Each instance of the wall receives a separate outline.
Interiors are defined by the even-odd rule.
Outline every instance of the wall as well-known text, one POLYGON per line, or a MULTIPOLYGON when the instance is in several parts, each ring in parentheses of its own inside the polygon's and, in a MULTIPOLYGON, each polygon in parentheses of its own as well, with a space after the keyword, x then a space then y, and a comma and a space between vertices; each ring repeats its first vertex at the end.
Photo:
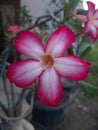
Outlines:
MULTIPOLYGON (((54 6, 49 7, 49 2, 50 4, 51 0, 21 0, 21 5, 26 5, 28 10, 30 10, 30 15, 36 17, 38 17, 46 14, 48 10, 51 12, 56 9, 55 8, 54 6)), ((82 9, 83 7, 83 5, 82 0, 80 0, 80 4, 79 2, 77 9, 82 9)))
POLYGON ((3 20, 9 22, 10 24, 14 24, 16 21, 16 20, 19 16, 18 9, 19 11, 20 4, 20 0, 0 0, 0 8, 1 16, 3 20))
POLYGON ((36 17, 40 17, 38 16, 44 15, 48 7, 48 4, 50 0, 21 0, 21 5, 26 5, 28 10, 30 10, 30 15, 36 17))

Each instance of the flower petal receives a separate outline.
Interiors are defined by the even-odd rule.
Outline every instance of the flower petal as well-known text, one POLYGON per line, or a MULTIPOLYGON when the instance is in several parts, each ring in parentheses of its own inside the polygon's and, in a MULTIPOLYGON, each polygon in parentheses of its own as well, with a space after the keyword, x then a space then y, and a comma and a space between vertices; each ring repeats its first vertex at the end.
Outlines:
POLYGON ((45 70, 42 74, 39 79, 38 91, 37 92, 39 100, 44 104, 48 106, 57 106, 61 99, 63 91, 63 88, 60 81, 60 77, 59 77, 54 69, 49 69, 51 70, 45 70))
POLYGON ((53 32, 53 33, 50 37, 47 43, 46 48, 46 52, 49 53, 50 53, 55 56, 60 56, 64 54, 66 49, 68 49, 70 46, 71 48, 71 46, 75 39, 75 35, 74 32, 65 26, 60 26, 57 30, 53 32))
POLYGON ((90 18, 92 17, 95 11, 95 4, 89 1, 87 1, 88 9, 87 13, 87 17, 90 18))
POLYGON ((97 29, 98 29, 98 19, 96 20, 94 20, 94 24, 97 29))
POLYGON ((21 28, 21 26, 17 25, 10 25, 7 27, 7 31, 11 32, 12 34, 16 34, 21 28))
POLYGON ((32 84, 35 80, 41 73, 43 71, 43 67, 41 66, 39 62, 31 60, 25 60, 23 61, 19 61, 9 66, 7 72, 7 76, 11 83, 15 83, 18 87, 24 88, 27 87, 27 86, 32 84))
POLYGON ((95 12, 94 17, 96 17, 94 18, 98 20, 98 9, 96 9, 95 12))
POLYGON ((90 31, 90 23, 89 22, 85 22, 84 25, 84 29, 80 32, 85 35, 90 31))
POLYGON ((97 28, 93 25, 90 26, 91 30, 91 37, 94 43, 97 39, 98 37, 98 32, 97 28))
POLYGON ((55 66, 54 66, 57 72, 62 76, 71 80, 82 80, 86 78, 88 74, 90 67, 90 63, 86 62, 75 56, 65 56, 67 57, 55 58, 55 66))
POLYGON ((23 30, 15 41, 14 46, 15 44, 16 49, 19 53, 24 54, 28 56, 30 56, 36 59, 39 59, 40 56, 44 54, 44 47, 42 43, 38 38, 36 35, 31 32, 27 30, 24 31, 23 30))

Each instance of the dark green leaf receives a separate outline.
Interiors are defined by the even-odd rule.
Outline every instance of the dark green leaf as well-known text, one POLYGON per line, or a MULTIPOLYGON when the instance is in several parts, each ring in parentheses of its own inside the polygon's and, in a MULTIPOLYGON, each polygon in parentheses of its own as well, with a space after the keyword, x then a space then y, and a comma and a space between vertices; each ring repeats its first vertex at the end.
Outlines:
POLYGON ((66 1, 64 4, 64 22, 65 20, 69 14, 69 5, 66 1))
POLYGON ((70 48, 67 50, 68 54, 73 55, 74 53, 72 48, 70 48))
POLYGON ((70 11, 72 11, 76 8, 77 4, 81 1, 79 0, 69 0, 69 3, 70 11))
POLYGON ((81 58, 83 58, 91 51, 92 47, 90 46, 88 46, 80 55, 81 58))

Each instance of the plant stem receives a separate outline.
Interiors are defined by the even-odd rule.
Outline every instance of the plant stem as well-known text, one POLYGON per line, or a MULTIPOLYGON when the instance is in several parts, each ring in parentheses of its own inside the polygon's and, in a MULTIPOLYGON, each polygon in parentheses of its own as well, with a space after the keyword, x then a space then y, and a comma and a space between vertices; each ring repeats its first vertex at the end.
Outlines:
POLYGON ((16 102, 15 107, 15 114, 14 112, 15 116, 16 116, 20 115, 21 111, 21 107, 23 99, 26 89, 23 89, 21 92, 21 93, 16 102))
POLYGON ((80 81, 80 83, 81 83, 92 88, 97 89, 98 89, 98 87, 88 83, 83 81, 80 81))
POLYGON ((14 88, 12 84, 10 85, 11 91, 11 97, 12 109, 13 116, 14 116, 15 106, 15 102, 14 104, 15 100, 14 93, 14 88))
POLYGON ((2 109, 6 114, 7 115, 8 115, 7 108, 2 102, 1 100, 0 102, 0 106, 2 109))
POLYGON ((1 129, 0 130, 4 130, 2 119, 0 116, 0 127, 1 129))
POLYGON ((11 110, 10 99, 9 94, 7 89, 8 87, 6 83, 6 79, 5 75, 2 76, 3 80, 3 85, 6 97, 8 108, 8 112, 10 117, 10 108, 11 110))
POLYGON ((10 49, 11 49, 11 45, 7 48, 5 57, 4 57, 2 66, 0 72, 0 77, 2 77, 6 67, 8 57, 10 49))

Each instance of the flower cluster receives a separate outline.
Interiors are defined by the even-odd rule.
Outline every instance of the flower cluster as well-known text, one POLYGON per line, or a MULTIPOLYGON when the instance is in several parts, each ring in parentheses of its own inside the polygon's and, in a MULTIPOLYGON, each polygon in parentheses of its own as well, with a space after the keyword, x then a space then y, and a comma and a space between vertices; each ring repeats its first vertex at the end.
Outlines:
POLYGON ((88 10, 86 16, 86 22, 84 23, 84 27, 85 27, 83 31, 82 32, 85 36, 89 31, 91 35, 90 35, 92 40, 93 40, 94 43, 98 38, 98 9, 95 9, 95 4, 91 3, 93 2, 88 1, 87 3, 88 7, 88 10))
MULTIPOLYGON (((22 31, 14 41, 14 45, 18 53, 25 55, 29 57, 28 59, 18 61, 10 65, 7 70, 7 76, 11 83, 15 83, 17 87, 24 88, 29 86, 33 84, 36 80, 38 81, 37 92, 38 97, 40 101, 46 105, 51 106, 57 106, 62 98, 63 88, 61 81, 61 77, 67 78, 68 79, 77 81, 84 80, 88 75, 90 68, 90 63, 83 60, 77 56, 73 55, 69 55, 66 53, 67 49, 71 48, 74 43, 76 39, 76 35, 75 35, 74 31, 65 25, 61 25, 52 33, 47 42, 45 46, 40 39, 33 33, 30 31, 26 30, 22 31)), ((98 10, 95 10, 95 6, 92 2, 87 2, 88 6, 88 10, 86 16, 82 17, 82 16, 80 17, 85 18, 84 23, 84 27, 82 31, 81 31, 83 35, 87 35, 87 33, 90 33, 93 41, 96 41, 98 37, 98 30, 97 32, 98 26, 98 22, 97 24, 98 18, 98 10)), ((81 18, 77 16, 76 18, 80 19, 81 18)))
POLYGON ((21 26, 17 25, 10 25, 8 26, 7 27, 7 31, 13 34, 13 35, 17 33, 19 30, 20 32, 21 26))

